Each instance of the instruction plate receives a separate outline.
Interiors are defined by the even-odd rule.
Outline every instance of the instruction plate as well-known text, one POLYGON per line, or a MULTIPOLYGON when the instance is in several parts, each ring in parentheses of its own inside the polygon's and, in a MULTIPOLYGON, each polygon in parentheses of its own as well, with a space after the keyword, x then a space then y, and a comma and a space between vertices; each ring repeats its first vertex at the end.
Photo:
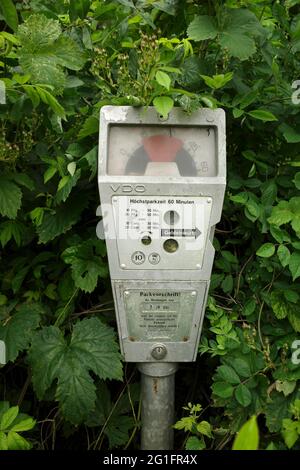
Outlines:
POLYGON ((157 289, 145 290, 136 289, 130 290, 124 292, 124 300, 129 338, 132 341, 142 341, 151 342, 155 340, 164 341, 188 341, 190 336, 197 295, 196 291, 190 290, 181 291, 173 290, 157 289))

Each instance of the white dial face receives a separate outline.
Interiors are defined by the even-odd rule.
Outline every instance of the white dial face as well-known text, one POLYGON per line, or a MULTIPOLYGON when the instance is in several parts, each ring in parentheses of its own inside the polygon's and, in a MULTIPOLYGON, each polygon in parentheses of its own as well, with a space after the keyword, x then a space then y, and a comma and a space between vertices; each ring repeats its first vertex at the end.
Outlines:
POLYGON ((111 175, 131 175, 140 176, 144 175, 161 176, 172 176, 209 177, 217 175, 216 144, 216 132, 213 126, 202 127, 164 126, 128 125, 112 125, 109 129, 108 164, 107 172, 111 175))

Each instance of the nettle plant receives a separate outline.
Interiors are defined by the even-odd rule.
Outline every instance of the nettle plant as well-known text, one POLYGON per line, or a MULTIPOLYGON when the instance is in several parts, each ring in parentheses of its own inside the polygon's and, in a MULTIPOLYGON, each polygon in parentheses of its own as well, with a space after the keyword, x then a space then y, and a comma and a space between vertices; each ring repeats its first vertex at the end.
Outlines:
POLYGON ((15 403, 39 421, 30 435, 36 449, 68 445, 68 436, 79 433, 83 447, 96 449, 135 446, 140 419, 138 386, 133 370, 123 367, 117 344, 104 241, 96 238, 98 195, 96 181, 99 110, 105 104, 144 106, 153 105, 164 118, 175 105, 190 113, 202 106, 224 108, 227 118, 228 185, 222 220, 217 229, 214 243, 216 252, 210 295, 197 363, 192 365, 192 378, 186 370, 178 372, 187 385, 185 403, 179 404, 177 429, 191 433, 177 432, 177 448, 231 448, 235 433, 247 422, 248 427, 257 421, 260 428, 260 448, 299 448, 298 412, 300 367, 291 360, 291 346, 300 336, 300 194, 300 105, 292 101, 293 83, 299 78, 300 10, 297 1, 245 1, 109 0, 90 0, 55 2, 48 0, 29 0, 25 2, 4 1, 0 6, 0 70, 1 90, 5 89, 5 103, 0 104, 0 242, 2 248, 0 278, 0 339, 5 341, 8 363, 1 371, 1 399, 15 403), (181 419, 181 409, 187 402, 189 416, 181 419))

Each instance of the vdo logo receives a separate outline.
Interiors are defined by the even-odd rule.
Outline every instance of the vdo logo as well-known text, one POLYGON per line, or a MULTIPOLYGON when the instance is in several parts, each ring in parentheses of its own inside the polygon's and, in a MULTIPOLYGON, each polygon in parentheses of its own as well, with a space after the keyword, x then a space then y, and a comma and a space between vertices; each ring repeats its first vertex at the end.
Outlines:
POLYGON ((110 187, 115 193, 117 192, 130 193, 134 192, 139 193, 144 193, 146 190, 145 186, 142 184, 130 185, 132 184, 124 184, 120 185, 110 185, 110 187))

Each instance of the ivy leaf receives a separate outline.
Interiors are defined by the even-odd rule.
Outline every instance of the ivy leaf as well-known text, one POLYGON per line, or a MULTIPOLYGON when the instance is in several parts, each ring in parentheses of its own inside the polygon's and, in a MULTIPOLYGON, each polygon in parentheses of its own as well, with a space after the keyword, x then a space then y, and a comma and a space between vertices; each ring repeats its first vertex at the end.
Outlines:
POLYGON ((22 192, 20 188, 14 183, 8 179, 4 176, 0 176, 0 212, 2 216, 6 216, 11 219, 16 219, 17 213, 21 206, 22 192))
POLYGON ((172 109, 174 105, 174 102, 172 98, 165 96, 162 96, 154 98, 153 103, 155 107, 157 112, 165 119, 167 119, 169 114, 172 109))
POLYGON ((238 402, 244 407, 246 407, 251 403, 252 399, 251 394, 248 388, 243 384, 239 384, 235 390, 235 397, 238 402))
POLYGON ((275 245, 271 243, 264 243, 256 252, 257 256, 263 257, 264 258, 268 258, 274 255, 275 251, 275 245))
POLYGON ((28 348, 30 342, 34 332, 38 328, 43 310, 39 304, 23 304, 18 309, 9 319, 6 319, 0 327, 0 339, 5 342, 6 350, 6 359, 13 362, 17 357, 20 352, 28 348))
POLYGON ((62 332, 55 326, 45 327, 34 336, 29 356, 29 360, 32 367, 34 389, 41 400, 54 380, 57 380, 56 398, 65 417, 74 424, 80 424, 87 418, 91 410, 95 408, 96 396, 96 387, 90 374, 92 372, 102 379, 122 379, 122 371, 121 358, 115 338, 114 330, 103 323, 96 317, 79 321, 75 324, 70 340, 64 337, 62 332))
POLYGON ((72 277, 74 281, 75 285, 86 292, 91 292, 96 288, 99 277, 102 278, 107 276, 108 272, 106 263, 101 259, 105 254, 105 246, 102 240, 88 240, 80 244, 68 248, 61 254, 66 263, 71 265, 72 277))
POLYGON ((241 428, 236 437, 233 446, 232 450, 257 450, 259 445, 259 431, 256 416, 252 416, 241 428))

